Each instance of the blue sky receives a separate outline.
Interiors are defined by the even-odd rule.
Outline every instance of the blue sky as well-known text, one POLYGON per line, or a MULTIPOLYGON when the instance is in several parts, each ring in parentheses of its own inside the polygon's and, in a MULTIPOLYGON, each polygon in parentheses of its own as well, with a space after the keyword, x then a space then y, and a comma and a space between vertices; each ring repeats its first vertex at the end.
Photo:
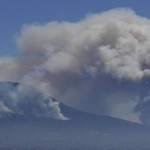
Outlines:
POLYGON ((78 21, 88 14, 91 13, 98 13, 109 10, 110 9, 121 7, 127 7, 133 9, 138 14, 142 16, 150 18, 150 11, 149 7, 150 5, 150 1, 148 0, 23 0, 1 0, 0 3, 0 55, 3 56, 9 55, 13 56, 17 55, 16 47, 15 43, 15 39, 14 37, 18 34, 20 30, 22 25, 26 24, 37 23, 43 23, 48 22, 53 20, 62 21, 78 21))

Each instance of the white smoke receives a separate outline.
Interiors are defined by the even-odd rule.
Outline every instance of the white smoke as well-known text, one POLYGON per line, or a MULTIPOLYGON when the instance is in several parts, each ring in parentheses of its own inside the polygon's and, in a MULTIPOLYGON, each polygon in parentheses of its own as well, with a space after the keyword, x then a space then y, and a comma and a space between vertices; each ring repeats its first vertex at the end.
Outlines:
MULTIPOLYGON (((40 88, 44 92, 48 93, 52 96, 64 100, 64 102, 74 106, 83 110, 99 113, 109 114, 113 114, 113 111, 118 103, 130 103, 130 101, 135 101, 132 103, 138 103, 136 97, 144 97, 149 90, 148 85, 150 76, 150 20, 146 18, 138 16, 132 10, 126 9, 116 9, 104 13, 86 16, 86 18, 78 22, 73 23, 67 22, 56 22, 56 21, 41 25, 39 24, 25 25, 22 29, 20 34, 17 40, 18 46, 23 55, 23 61, 19 61, 18 66, 19 64, 19 77, 13 79, 15 79, 40 88)), ((7 75, 8 79, 12 76, 7 75)), ((13 72, 17 72, 15 68, 13 72)))
POLYGON ((0 85, 0 116, 2 117, 4 116, 8 116, 13 114, 30 116, 43 117, 47 117, 55 118, 59 119, 64 120, 68 119, 60 112, 59 104, 58 102, 54 102, 53 99, 43 94, 34 88, 20 83, 14 82, 1 82, 0 85))
POLYGON ((140 119, 143 123, 148 124, 150 125, 150 115, 149 117, 150 111, 150 92, 149 94, 141 99, 140 100, 139 102, 134 109, 135 112, 139 114, 138 115, 140 119))

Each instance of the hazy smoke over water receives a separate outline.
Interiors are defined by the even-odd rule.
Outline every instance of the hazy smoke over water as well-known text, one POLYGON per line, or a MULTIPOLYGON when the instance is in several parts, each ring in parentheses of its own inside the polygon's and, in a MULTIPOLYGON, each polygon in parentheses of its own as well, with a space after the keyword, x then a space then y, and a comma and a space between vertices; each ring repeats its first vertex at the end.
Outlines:
POLYGON ((19 61, 11 62, 12 66, 9 66, 9 59, 8 62, 2 59, 0 62, 0 67, 4 70, 1 76, 0 75, 1 80, 6 79, 21 81, 38 87, 43 91, 57 98, 64 100, 64 102, 87 111, 111 115, 116 108, 118 106, 123 103, 130 104, 132 100, 138 106, 133 106, 134 110, 140 114, 144 120, 148 120, 150 107, 149 101, 144 98, 148 93, 149 89, 150 67, 150 20, 146 18, 136 15, 133 11, 126 9, 116 9, 104 13, 86 16, 86 18, 76 23, 66 22, 52 22, 41 25, 39 24, 27 25, 23 27, 17 41, 19 48, 22 53, 23 60, 19 61), (9 76, 9 72, 12 72, 13 76, 9 76), (6 72, 8 75, 4 76, 6 72))

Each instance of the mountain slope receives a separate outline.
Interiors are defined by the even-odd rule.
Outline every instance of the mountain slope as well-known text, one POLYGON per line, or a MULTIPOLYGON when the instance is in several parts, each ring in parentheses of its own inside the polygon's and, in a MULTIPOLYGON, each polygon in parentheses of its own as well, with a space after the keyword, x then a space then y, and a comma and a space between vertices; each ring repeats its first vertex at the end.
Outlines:
MULTIPOLYGON (((0 149, 4 148, 4 149, 8 148, 13 149, 35 149, 64 150, 76 149, 79 150, 99 150, 103 149, 125 150, 149 150, 150 146, 150 128, 141 124, 138 124, 111 117, 96 115, 80 111, 77 110, 63 104, 59 105, 61 111, 63 115, 71 119, 68 120, 63 120, 52 118, 30 115, 11 114, 11 115, 0 118, 0 149)), ((52 97, 51 100, 56 101, 52 97)))
POLYGON ((84 150, 89 149, 96 149, 98 150, 102 148, 108 149, 110 148, 115 149, 125 149, 125 150, 130 148, 138 150, 139 149, 149 149, 150 145, 150 131, 149 127, 113 118, 112 117, 100 116, 90 114, 81 112, 68 107, 62 104, 61 106, 64 111, 70 118, 70 120, 63 121, 61 120, 42 118, 38 118, 26 116, 22 117, 23 116, 18 116, 2 118, 0 120, 0 147, 8 147, 13 148, 17 147, 26 148, 32 148, 43 149, 43 148, 52 150, 55 149, 63 149, 65 150, 73 148, 82 149, 84 150))

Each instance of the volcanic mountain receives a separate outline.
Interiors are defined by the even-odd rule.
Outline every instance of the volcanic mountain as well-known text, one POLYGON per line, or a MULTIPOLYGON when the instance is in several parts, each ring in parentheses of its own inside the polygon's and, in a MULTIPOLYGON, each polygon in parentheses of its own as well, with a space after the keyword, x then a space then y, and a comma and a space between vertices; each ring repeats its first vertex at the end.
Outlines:
POLYGON ((0 123, 0 149, 34 149, 39 150, 43 149, 54 150, 117 150, 149 150, 150 146, 150 127, 145 125, 135 123, 111 117, 107 116, 91 114, 87 112, 83 112, 63 104, 59 102, 53 98, 46 95, 34 88, 17 82, 10 82, 6 81, 0 83, 0 116, 1 114, 0 123))

